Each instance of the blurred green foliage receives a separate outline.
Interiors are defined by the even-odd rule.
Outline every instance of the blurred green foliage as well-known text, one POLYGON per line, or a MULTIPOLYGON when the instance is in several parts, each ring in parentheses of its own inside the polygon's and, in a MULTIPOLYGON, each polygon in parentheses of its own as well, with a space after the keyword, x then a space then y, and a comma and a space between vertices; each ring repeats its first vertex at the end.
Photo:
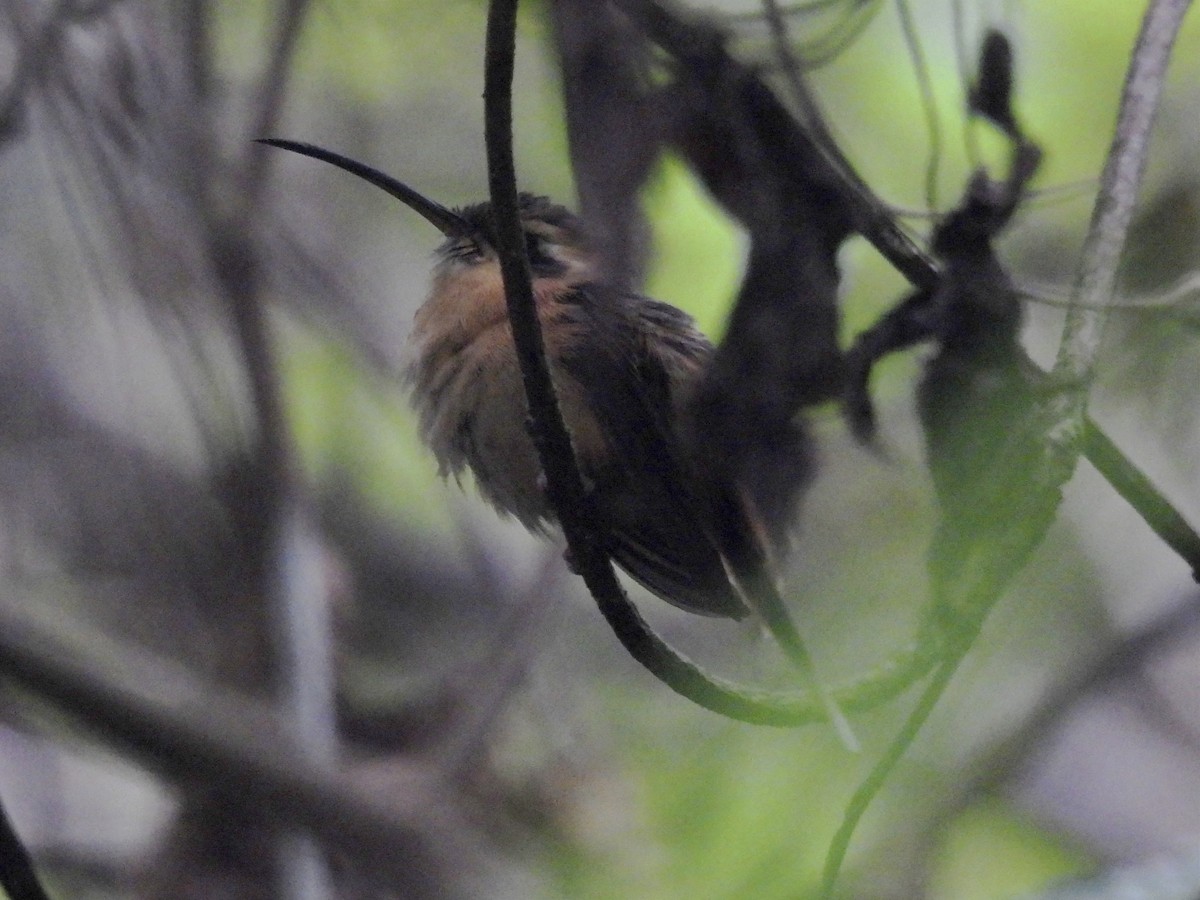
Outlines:
POLYGON ((984 800, 962 812, 947 828, 936 856, 937 862, 931 886, 931 900, 994 900, 1033 892, 1055 882, 1090 870, 1091 864, 1087 854, 1071 846, 996 800, 984 800))

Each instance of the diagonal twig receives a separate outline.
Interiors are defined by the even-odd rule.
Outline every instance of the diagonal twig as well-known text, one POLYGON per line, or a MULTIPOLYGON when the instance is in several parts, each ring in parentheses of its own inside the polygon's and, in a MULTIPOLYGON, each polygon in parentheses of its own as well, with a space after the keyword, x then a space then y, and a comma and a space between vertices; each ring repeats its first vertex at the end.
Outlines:
POLYGON ((1174 42, 1191 0, 1151 0, 1142 24, 1124 86, 1115 133, 1102 176, 1091 224, 1081 253, 1075 285, 1054 370, 1059 377, 1082 382, 1089 378, 1096 360, 1107 315, 1106 306, 1112 299, 1118 270, 1146 162, 1154 120, 1174 42))

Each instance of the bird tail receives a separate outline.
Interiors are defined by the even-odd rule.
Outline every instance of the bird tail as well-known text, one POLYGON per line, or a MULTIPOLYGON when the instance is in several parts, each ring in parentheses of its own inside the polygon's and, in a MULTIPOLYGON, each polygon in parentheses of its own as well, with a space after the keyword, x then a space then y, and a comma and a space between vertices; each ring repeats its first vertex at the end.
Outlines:
POLYGON ((801 674, 819 699, 828 719, 845 747, 852 752, 859 752, 861 747, 847 718, 827 686, 821 679, 805 643, 785 603, 775 577, 763 529, 757 526, 745 501, 722 490, 716 518, 720 532, 716 537, 728 564, 733 579, 747 604, 761 619, 784 655, 801 674))

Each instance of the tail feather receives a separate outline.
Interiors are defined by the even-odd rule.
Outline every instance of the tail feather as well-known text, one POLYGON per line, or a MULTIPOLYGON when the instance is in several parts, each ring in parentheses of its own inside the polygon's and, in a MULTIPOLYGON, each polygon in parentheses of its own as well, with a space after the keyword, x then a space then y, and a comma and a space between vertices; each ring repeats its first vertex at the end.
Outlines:
POLYGON ((817 671, 806 645, 790 613, 778 587, 764 529, 756 521, 747 500, 730 491, 717 491, 715 515, 718 531, 715 537, 726 558, 732 578, 747 604, 762 620, 785 656, 807 681, 819 698, 829 720, 845 747, 852 752, 859 752, 861 746, 854 733, 847 718, 817 671))

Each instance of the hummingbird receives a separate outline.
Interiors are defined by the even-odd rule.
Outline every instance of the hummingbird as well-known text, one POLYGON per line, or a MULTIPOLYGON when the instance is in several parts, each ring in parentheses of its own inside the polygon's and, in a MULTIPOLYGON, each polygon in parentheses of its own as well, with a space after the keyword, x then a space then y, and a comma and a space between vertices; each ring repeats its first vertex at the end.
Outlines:
MULTIPOLYGON (((617 565, 651 593, 689 612, 740 620, 750 611, 731 578, 716 538, 717 525, 704 522, 706 506, 695 491, 680 433, 680 415, 714 348, 688 314, 670 305, 605 282, 580 217, 544 197, 521 193, 519 210, 551 375, 607 551, 617 565)), ((527 423, 528 413, 506 309, 490 202, 449 209, 372 167, 308 143, 265 138, 260 142, 327 162, 364 179, 405 203, 440 231, 444 239, 436 251, 430 294, 416 313, 411 335, 412 361, 406 373, 423 440, 437 459, 440 474, 460 480, 470 470, 482 498, 535 533, 545 533, 555 521, 527 423)), ((743 498, 746 525, 766 556, 770 539, 743 498)))
MULTIPOLYGON (((766 523, 748 492, 735 484, 712 489, 698 473, 697 458, 705 449, 682 437, 688 402, 715 352, 712 344, 683 310, 606 282, 582 219, 542 196, 521 192, 518 205, 548 365, 587 492, 590 509, 611 559, 639 584, 668 603, 699 615, 740 619, 755 611, 793 664, 811 680, 831 722, 849 749, 859 746, 843 714, 816 674, 806 647, 780 595, 774 571, 774 548, 784 544, 781 522, 766 523)), ((368 165, 308 143, 270 138, 258 142, 324 161, 364 179, 409 206, 441 232, 428 298, 417 310, 410 339, 414 354, 406 373, 422 437, 438 461, 440 475, 458 480, 469 470, 483 499, 536 533, 546 533, 556 520, 528 424, 528 412, 495 244, 495 225, 490 202, 449 209, 368 165)))

